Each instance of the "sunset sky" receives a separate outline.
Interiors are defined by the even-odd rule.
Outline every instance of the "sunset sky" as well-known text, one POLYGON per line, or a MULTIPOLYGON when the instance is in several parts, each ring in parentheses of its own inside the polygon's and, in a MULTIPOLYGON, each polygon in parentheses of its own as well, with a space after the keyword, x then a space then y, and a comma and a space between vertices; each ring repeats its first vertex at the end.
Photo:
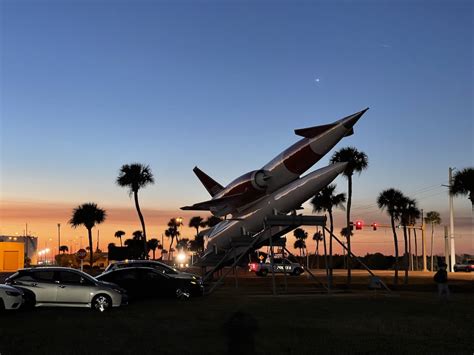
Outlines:
MULTIPOLYGON (((353 220, 388 223, 387 215, 376 207, 377 194, 391 186, 418 200, 420 209, 440 211, 444 224, 449 224, 447 188, 449 166, 461 169, 473 165, 473 1, 110 1, 25 1, 1 0, 0 5, 1 18, 0 167, 0 235, 24 234, 26 222, 30 232, 40 237, 40 246, 56 243, 57 223, 62 225, 63 240, 79 243, 79 237, 88 235, 85 229, 72 230, 67 224, 74 206, 91 200, 108 211, 107 221, 100 226, 101 245, 104 250, 118 228, 129 234, 141 227, 128 192, 114 184, 121 164, 139 162, 150 165, 157 183, 139 192, 150 236, 160 238, 170 217, 183 216, 185 225, 195 213, 185 213, 178 208, 210 198, 191 170, 196 165, 224 185, 245 172, 259 168, 298 139, 293 129, 328 123, 367 107, 371 107, 355 127, 355 134, 341 141, 335 149, 351 145, 368 154, 370 168, 354 178, 353 220)), ((471 203, 467 198, 455 198, 457 252, 474 253, 471 203)), ((354 236, 354 251, 359 254, 376 251, 394 253, 390 230, 366 228, 354 236)), ((435 252, 442 252, 442 226, 438 227, 435 252)), ((347 181, 340 176, 336 181, 339 193, 347 190, 347 181)), ((312 169, 327 165, 333 150, 312 169)), ((336 231, 342 227, 343 215, 338 211, 336 231)), ((183 228, 184 236, 192 237, 192 230, 183 228)))

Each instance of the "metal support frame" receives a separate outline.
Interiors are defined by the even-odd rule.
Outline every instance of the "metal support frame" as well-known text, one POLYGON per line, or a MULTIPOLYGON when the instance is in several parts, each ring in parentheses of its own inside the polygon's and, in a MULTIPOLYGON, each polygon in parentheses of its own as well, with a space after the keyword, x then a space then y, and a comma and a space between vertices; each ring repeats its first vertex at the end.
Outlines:
MULTIPOLYGON (((339 240, 333 233, 332 236, 347 252, 349 257, 356 260, 369 272, 371 276, 376 277, 377 277, 370 269, 367 265, 366 265, 354 254, 350 251, 348 249, 344 244, 344 243, 339 240)), ((391 291, 385 283, 379 278, 380 282, 383 286, 388 292, 392 292, 391 291)), ((330 230, 325 227, 323 228, 327 229, 325 230, 331 234, 330 230)))
MULTIPOLYGON (((237 256, 236 247, 231 244, 231 249, 227 250, 217 264, 203 277, 203 281, 207 281, 216 271, 222 269, 224 263, 228 261, 228 256, 233 254, 233 262, 230 268, 221 274, 220 277, 207 293, 212 293, 222 282, 233 269, 235 274, 235 284, 238 288, 238 283, 237 274, 235 269, 238 264, 246 254, 267 239, 262 237, 269 231, 270 258, 272 267, 272 287, 273 295, 276 295, 276 287, 275 272, 273 267, 274 261, 273 237, 271 232, 273 226, 287 227, 289 231, 303 225, 308 225, 321 226, 323 231, 323 237, 325 241, 326 232, 347 251, 350 258, 357 260, 373 277, 377 277, 356 255, 351 252, 349 253, 348 249, 326 226, 326 217, 320 216, 284 215, 273 215, 265 218, 263 230, 255 234, 252 238, 252 242, 237 256)), ((327 286, 322 283, 310 270, 308 266, 303 266, 304 270, 320 285, 329 293, 331 292, 333 280, 332 273, 332 265, 328 266, 327 259, 327 254, 325 251, 326 257, 326 266, 327 286)), ((392 292, 385 283, 380 279, 382 285, 388 292, 392 292)), ((285 246, 284 250, 290 255, 294 256, 285 246)), ((287 282, 285 273, 285 288, 287 282)))

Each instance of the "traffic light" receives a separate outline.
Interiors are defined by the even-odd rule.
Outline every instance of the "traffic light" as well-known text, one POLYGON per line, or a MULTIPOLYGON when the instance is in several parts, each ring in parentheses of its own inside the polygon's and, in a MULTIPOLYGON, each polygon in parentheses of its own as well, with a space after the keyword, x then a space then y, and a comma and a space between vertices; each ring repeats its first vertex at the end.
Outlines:
POLYGON ((377 230, 377 223, 374 222, 372 225, 374 231, 377 230))
POLYGON ((363 225, 361 221, 356 221, 356 230, 361 230, 363 225))

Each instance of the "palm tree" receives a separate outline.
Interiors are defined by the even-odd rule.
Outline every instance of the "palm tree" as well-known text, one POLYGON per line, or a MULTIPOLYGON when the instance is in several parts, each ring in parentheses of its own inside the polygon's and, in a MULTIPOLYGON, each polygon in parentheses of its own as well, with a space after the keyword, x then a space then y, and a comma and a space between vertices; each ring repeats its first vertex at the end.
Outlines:
POLYGON ((177 242, 179 242, 178 238, 180 235, 179 229, 180 223, 174 218, 173 218, 167 223, 168 227, 165 231, 165 236, 172 239, 169 248, 170 252, 169 257, 171 257, 172 251, 172 247, 175 237, 177 240, 177 242))
POLYGON ((450 194, 453 196, 463 195, 467 195, 471 202, 473 212, 474 210, 474 168, 466 168, 460 171, 459 171, 454 174, 452 183, 450 189, 450 194))
POLYGON ((192 217, 189 222, 189 227, 197 229, 196 230, 196 235, 200 234, 199 233, 199 228, 202 228, 206 226, 206 223, 205 223, 203 218, 199 216, 194 216, 196 217, 192 217))
POLYGON ((431 258, 431 271, 434 271, 433 256, 433 251, 434 231, 434 225, 439 225, 441 222, 441 218, 439 213, 435 211, 432 211, 428 212, 425 218, 425 223, 430 224, 431 224, 431 246, 430 250, 431 258))
MULTIPOLYGON (((331 158, 331 163, 346 162, 348 163, 343 173, 346 177, 348 181, 348 195, 346 213, 346 228, 350 229, 350 216, 352 197, 352 177, 355 172, 360 173, 368 167, 368 157, 364 152, 360 152, 354 147, 347 147, 335 152, 331 158)), ((347 281, 348 287, 350 287, 351 281, 351 267, 350 258, 348 258, 348 268, 347 281)), ((351 255, 351 242, 350 235, 347 239, 347 244, 348 254, 351 255)))
POLYGON ((305 231, 301 228, 296 228, 293 233, 294 237, 298 240, 296 241, 301 240, 302 242, 303 243, 298 243, 298 248, 300 248, 300 255, 301 253, 301 249, 305 249, 306 247, 305 240, 307 239, 308 235, 306 231, 305 231))
POLYGON ((204 250, 204 238, 201 236, 199 236, 199 228, 202 228, 206 226, 206 223, 201 216, 195 216, 190 219, 189 223, 189 227, 197 229, 196 230, 196 234, 195 239, 193 243, 193 247, 195 247, 195 251, 204 250))
POLYGON ((205 222, 205 225, 211 228, 212 227, 213 227, 222 221, 222 219, 218 217, 212 215, 207 218, 205 222))
POLYGON ((63 253, 64 254, 69 251, 68 247, 66 245, 62 245, 61 247, 60 245, 59 251, 63 253))
MULTIPOLYGON (((340 235, 345 238, 346 238, 346 240, 354 235, 354 234, 351 229, 352 228, 343 227, 340 231, 340 235)), ((346 267, 348 267, 348 260, 350 257, 349 253, 343 247, 343 255, 346 257, 344 258, 346 267)))
POLYGON ((294 248, 300 250, 300 258, 302 255, 302 249, 303 251, 306 247, 305 241, 302 239, 297 239, 294 243, 294 248))
POLYGON ((146 240, 147 242, 145 223, 144 218, 140 209, 138 198, 138 192, 140 188, 144 188, 146 185, 154 183, 154 178, 151 169, 148 165, 144 165, 137 163, 133 163, 129 165, 127 164, 122 166, 120 170, 119 175, 116 180, 117 184, 122 187, 128 187, 129 189, 130 197, 133 193, 136 209, 141 223, 143 234, 143 239, 145 254, 146 257, 147 253, 147 247, 146 240))
POLYGON ((315 256, 316 254, 316 268, 319 269, 319 242, 323 240, 323 236, 321 232, 320 231, 316 231, 318 232, 314 233, 312 238, 316 243, 315 256))
POLYGON ((155 252, 159 245, 159 243, 158 239, 154 238, 153 238, 148 241, 147 240, 147 244, 148 250, 152 250, 153 254, 153 259, 155 259, 155 252))
POLYGON ((106 218, 106 211, 98 207, 96 203, 85 203, 73 209, 72 216, 68 223, 74 228, 76 228, 81 225, 84 225, 88 231, 89 247, 90 259, 90 263, 91 269, 93 264, 93 248, 92 233, 92 229, 95 225, 103 222, 106 218))
MULTIPOLYGON (((409 225, 413 227, 415 226, 417 219, 419 219, 421 215, 421 212, 416 205, 417 204, 410 204, 410 205, 407 212, 408 213, 409 225)), ((413 228, 415 253, 415 261, 414 266, 416 271, 418 268, 418 262, 417 245, 417 241, 416 228, 413 228)), ((409 229, 409 239, 411 242, 411 229, 409 229)), ((412 266, 413 264, 413 256, 411 256, 412 266)), ((412 255, 411 252, 411 246, 410 249, 410 255, 412 255)))
POLYGON ((131 239, 136 240, 142 240, 143 238, 143 234, 141 230, 137 230, 132 233, 133 238, 131 239))
POLYGON ((417 209, 416 205, 416 201, 403 195, 399 202, 398 207, 401 222, 403 229, 405 254, 404 255, 404 264, 405 270, 404 283, 408 285, 409 256, 410 252, 409 252, 408 241, 407 227, 411 222, 411 214, 414 212, 412 211, 417 209))
POLYGON ((401 191, 391 188, 381 192, 377 199, 377 203, 378 207, 382 210, 386 210, 390 217, 392 231, 394 240, 395 258, 395 263, 394 267, 395 271, 394 276, 394 285, 397 286, 398 284, 399 255, 398 246, 398 240, 395 227, 395 221, 398 221, 400 217, 399 214, 398 207, 400 202, 403 197, 401 191))
POLYGON ((190 242, 188 238, 183 238, 179 240, 180 241, 176 244, 176 248, 179 250, 183 250, 181 249, 187 250, 189 246, 189 242, 190 242))
POLYGON ((327 186, 320 191, 311 199, 310 203, 313 207, 313 213, 320 213, 326 211, 328 212, 330 221, 330 227, 329 250, 329 274, 330 280, 332 280, 333 266, 333 254, 332 249, 333 243, 333 239, 332 237, 334 229, 333 213, 333 209, 337 208, 344 209, 343 203, 346 202, 346 197, 345 193, 335 194, 336 184, 332 184, 327 186))
POLYGON ((120 239, 120 245, 122 248, 122 237, 127 233, 123 232, 125 231, 119 230, 117 231, 116 231, 114 235, 115 237, 120 239))

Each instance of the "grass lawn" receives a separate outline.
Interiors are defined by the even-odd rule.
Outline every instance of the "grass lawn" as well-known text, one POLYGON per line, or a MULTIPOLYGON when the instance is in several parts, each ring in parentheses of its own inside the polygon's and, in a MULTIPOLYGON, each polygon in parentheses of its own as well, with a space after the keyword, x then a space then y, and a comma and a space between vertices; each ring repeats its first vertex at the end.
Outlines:
POLYGON ((68 354, 101 353, 130 354, 158 353, 163 354, 272 354, 363 353, 472 354, 474 350, 474 314, 472 306, 472 294, 455 294, 448 303, 440 302, 434 293, 418 292, 405 292, 398 296, 389 297, 367 293, 333 295, 279 296, 251 296, 227 287, 209 296, 184 302, 173 300, 153 300, 137 303, 103 314, 95 313, 86 309, 40 308, 34 310, 0 314, 0 354, 68 354))

